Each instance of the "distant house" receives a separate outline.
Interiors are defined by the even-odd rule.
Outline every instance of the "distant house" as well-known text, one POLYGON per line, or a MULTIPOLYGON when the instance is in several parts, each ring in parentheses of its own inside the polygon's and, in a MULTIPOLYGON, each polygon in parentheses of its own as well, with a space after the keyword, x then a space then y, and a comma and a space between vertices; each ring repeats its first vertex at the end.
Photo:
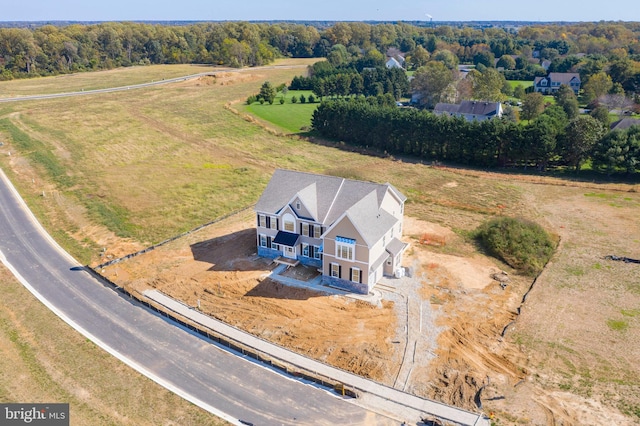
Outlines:
POLYGON ((535 77, 534 82, 534 91, 546 94, 552 94, 558 91, 561 85, 567 85, 573 90, 575 94, 578 94, 581 84, 579 73, 552 73, 547 74, 547 77, 535 77))
POLYGON ((611 124, 610 127, 611 130, 625 130, 633 126, 640 126, 640 119, 636 119, 627 117, 616 121, 611 124))
POLYGON ((439 103, 435 106, 434 111, 435 115, 447 115, 451 116, 462 117, 469 121, 481 121, 489 119, 502 117, 503 111, 501 103, 498 102, 474 101, 466 100, 468 101, 463 101, 459 104, 439 103))
POLYGON ((385 64, 388 69, 396 68, 403 69, 403 65, 401 64, 399 60, 394 57, 390 57, 385 64))
POLYGON ((380 184, 279 169, 275 172, 256 205, 258 255, 286 263, 298 263, 319 268, 322 272, 324 283, 357 293, 367 294, 383 275, 394 275, 400 266, 407 244, 401 241, 405 196, 389 183, 380 184))

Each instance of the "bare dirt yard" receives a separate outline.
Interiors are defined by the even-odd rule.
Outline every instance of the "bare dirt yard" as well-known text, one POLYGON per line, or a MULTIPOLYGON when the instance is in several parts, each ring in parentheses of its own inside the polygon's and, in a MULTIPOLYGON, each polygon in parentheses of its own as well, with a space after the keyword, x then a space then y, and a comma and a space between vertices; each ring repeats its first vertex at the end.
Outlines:
MULTIPOLYGON (((199 304, 203 312, 280 345, 352 372, 423 396, 445 401, 470 409, 477 409, 473 398, 487 376, 500 376, 502 381, 513 385, 527 375, 511 360, 518 351, 500 342, 499 334, 511 320, 530 279, 507 275, 508 286, 494 278, 507 267, 479 253, 466 258, 444 253, 441 245, 461 239, 445 227, 406 217, 405 239, 412 244, 405 261, 412 271, 412 277, 384 280, 369 301, 358 300, 347 295, 331 295, 307 289, 288 286, 267 277, 274 267, 271 261, 256 256, 254 218, 250 210, 139 256, 105 268, 102 273, 113 281, 137 292, 155 288, 192 306, 199 304), (423 239, 425 234, 438 241, 438 247, 423 239)), ((315 276, 313 271, 295 268, 289 274, 301 280, 315 276)))
MULTIPOLYGON (((125 262, 104 269, 106 277, 137 292, 153 287, 195 307, 200 299, 202 311, 263 338, 325 362, 400 389, 473 410, 481 409, 499 424, 597 424, 609 418, 617 425, 635 424, 632 416, 638 400, 637 372, 638 346, 638 266, 603 261, 604 252, 589 250, 608 243, 597 239, 620 241, 606 250, 630 256, 640 240, 636 225, 625 212, 615 213, 616 209, 637 208, 638 196, 595 196, 589 189, 575 188, 573 197, 560 197, 568 188, 557 186, 557 192, 531 184, 529 197, 545 201, 539 204, 538 219, 561 236, 561 250, 557 257, 578 256, 577 264, 555 258, 532 287, 532 277, 519 276, 507 266, 478 252, 470 243, 447 227, 406 216, 405 240, 411 244, 404 261, 413 276, 382 281, 369 302, 285 285, 267 277, 275 265, 256 256, 252 211, 247 211, 125 262), (578 291, 584 275, 609 273, 624 268, 628 278, 609 289, 610 279, 602 276, 578 291), (578 241, 572 227, 593 227, 593 243, 578 241), (600 309, 607 305, 611 321, 588 315, 588 309, 600 309), (566 278, 566 268, 573 268, 571 283, 557 283, 557 273, 566 278), (594 337, 608 343, 595 353, 592 349, 594 337), (612 344, 615 348, 616 357, 606 355, 612 344), (524 305, 521 299, 532 288, 524 305), (554 272, 560 262, 562 271, 554 272)), ((313 270, 293 269, 288 273, 299 280, 316 276, 313 270)))

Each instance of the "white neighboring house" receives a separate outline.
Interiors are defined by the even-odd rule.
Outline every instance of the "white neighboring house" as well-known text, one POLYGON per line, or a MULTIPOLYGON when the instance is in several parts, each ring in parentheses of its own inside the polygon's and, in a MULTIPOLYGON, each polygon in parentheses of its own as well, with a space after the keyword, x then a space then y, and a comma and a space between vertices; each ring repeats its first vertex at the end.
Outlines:
POLYGON ((459 104, 438 103, 433 110, 436 115, 442 115, 457 116, 465 118, 468 121, 480 121, 502 117, 503 112, 502 103, 498 102, 476 101, 466 100, 468 101, 463 101, 459 104))
POLYGON ((581 82, 579 73, 558 73, 552 72, 546 77, 535 77, 534 82, 534 91, 546 94, 552 94, 558 91, 561 85, 567 85, 573 90, 576 95, 580 92, 581 82))
POLYGON ((369 293, 383 275, 393 276, 401 265, 402 255, 408 245, 401 241, 405 196, 389 183, 381 184, 279 169, 274 174, 256 205, 258 255, 276 259, 284 263, 299 263, 318 268, 322 271, 324 283, 353 292, 364 294, 369 293))
POLYGON ((392 57, 390 58, 389 58, 385 65, 388 69, 395 68, 404 69, 402 65, 396 58, 392 57))

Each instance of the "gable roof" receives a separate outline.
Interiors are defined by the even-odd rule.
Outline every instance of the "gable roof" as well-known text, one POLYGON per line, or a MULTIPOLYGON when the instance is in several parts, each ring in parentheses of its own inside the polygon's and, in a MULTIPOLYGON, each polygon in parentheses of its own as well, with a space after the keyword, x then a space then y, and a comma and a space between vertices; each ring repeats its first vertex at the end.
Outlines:
POLYGON ((501 103, 496 102, 476 101, 466 101, 462 101, 458 110, 459 113, 466 114, 481 115, 488 116, 495 115, 501 103))
POLYGON ((496 102, 472 101, 466 100, 468 101, 463 101, 459 104, 438 103, 434 108, 434 112, 437 113, 464 114, 480 116, 489 116, 496 115, 498 111, 500 103, 496 102))
POLYGON ((363 235, 368 242, 378 232, 389 224, 393 225, 397 219, 380 208, 385 196, 389 191, 403 203, 407 198, 389 183, 381 184, 288 170, 277 169, 268 184, 255 206, 256 211, 272 214, 277 214, 297 196, 304 204, 307 209, 315 215, 312 219, 317 222, 326 225, 330 225, 346 214, 363 235))
POLYGON ((627 117, 620 120, 616 121, 610 125, 610 129, 613 130, 624 130, 629 128, 632 126, 640 126, 640 119, 636 119, 627 117))
POLYGON ((387 68, 402 68, 402 66, 398 60, 396 58, 392 57, 388 59, 386 63, 387 68))
POLYGON ((437 103, 434 108, 434 113, 449 113, 453 114, 458 112, 459 106, 458 104, 442 103, 437 103))
POLYGON ((561 84, 565 84, 569 85, 569 84, 575 77, 580 82, 580 78, 579 73, 565 73, 551 72, 553 73, 549 73, 548 77, 551 81, 555 82, 559 82, 561 84))

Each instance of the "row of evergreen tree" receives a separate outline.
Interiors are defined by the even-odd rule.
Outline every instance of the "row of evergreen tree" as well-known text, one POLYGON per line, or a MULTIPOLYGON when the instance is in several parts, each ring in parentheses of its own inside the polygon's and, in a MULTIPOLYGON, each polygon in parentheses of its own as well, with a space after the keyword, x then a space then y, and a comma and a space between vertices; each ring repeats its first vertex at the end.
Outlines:
POLYGON ((298 76, 294 77, 289 88, 293 90, 310 90, 321 99, 327 96, 337 97, 354 95, 375 96, 390 93, 396 100, 410 92, 409 82, 404 70, 397 68, 386 68, 383 63, 372 62, 369 67, 358 67, 356 62, 336 67, 325 61, 314 64, 310 68, 310 77, 298 76))
POLYGON ((468 121, 461 117, 438 116, 428 111, 384 106, 359 99, 325 100, 314 113, 312 121, 313 128, 323 136, 361 147, 369 148, 397 155, 408 155, 431 161, 435 160, 446 161, 477 167, 516 166, 533 167, 543 170, 550 166, 570 166, 578 170, 585 162, 590 161, 593 168, 608 173, 633 173, 640 170, 640 126, 634 126, 626 130, 608 132, 603 124, 591 116, 581 115, 569 120, 562 108, 555 106, 547 108, 544 113, 526 124, 519 124, 509 120, 499 119, 480 121, 468 121))

